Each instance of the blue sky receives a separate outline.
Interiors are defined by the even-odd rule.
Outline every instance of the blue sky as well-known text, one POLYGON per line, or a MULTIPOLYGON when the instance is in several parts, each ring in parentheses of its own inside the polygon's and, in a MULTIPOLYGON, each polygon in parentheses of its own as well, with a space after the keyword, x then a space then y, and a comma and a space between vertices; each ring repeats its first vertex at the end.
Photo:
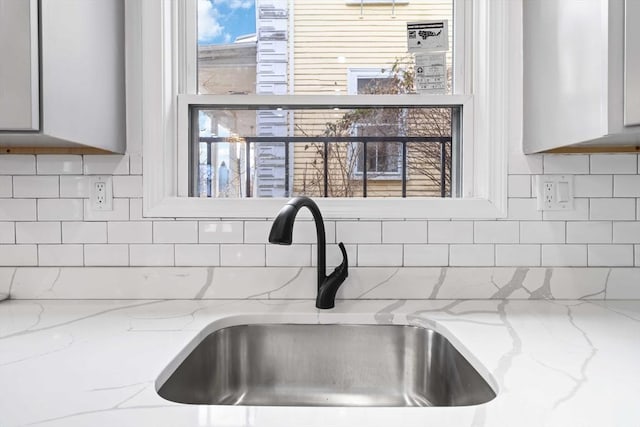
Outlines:
POLYGON ((255 0, 198 0, 198 40, 199 44, 217 44, 232 43, 239 36, 247 34, 255 33, 255 0))

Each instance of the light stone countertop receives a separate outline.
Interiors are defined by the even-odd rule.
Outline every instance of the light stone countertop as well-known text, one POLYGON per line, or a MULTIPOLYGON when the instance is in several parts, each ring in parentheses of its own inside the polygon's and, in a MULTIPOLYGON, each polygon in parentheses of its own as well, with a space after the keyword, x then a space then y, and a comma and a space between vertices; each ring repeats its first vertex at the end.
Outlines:
POLYGON ((202 426, 321 427, 472 426, 599 426, 640 426, 640 301, 404 300, 338 301, 335 309, 319 312, 310 300, 11 300, 0 303, 0 427, 33 425, 54 427, 147 426, 161 427, 202 426), (348 323, 412 324, 430 327, 442 333, 466 356, 497 391, 497 397, 488 403, 471 407, 387 408, 212 406, 185 405, 168 402, 157 395, 156 387, 168 374, 166 369, 187 346, 192 346, 212 329, 245 322, 348 323))

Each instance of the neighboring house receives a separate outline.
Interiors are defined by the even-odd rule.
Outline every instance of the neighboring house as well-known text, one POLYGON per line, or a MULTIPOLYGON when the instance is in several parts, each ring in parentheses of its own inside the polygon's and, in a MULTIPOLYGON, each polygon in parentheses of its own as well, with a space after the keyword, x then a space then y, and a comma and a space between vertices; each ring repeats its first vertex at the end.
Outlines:
MULTIPOLYGON (((344 94, 395 93, 384 86, 394 75, 392 68, 400 63, 412 63, 407 51, 407 22, 445 19, 451 22, 452 3, 440 0, 375 3, 370 1, 326 0, 294 0, 293 29, 294 39, 293 60, 294 66, 293 89, 296 94, 344 94)), ((399 196, 401 185, 401 145, 397 143, 376 143, 367 145, 368 196, 399 196)), ((330 153, 334 160, 329 162, 334 195, 339 196, 348 193, 357 196, 361 195, 361 178, 364 159, 362 146, 351 144, 340 144, 330 153)), ((432 165, 426 165, 428 156, 436 155, 439 164, 439 147, 408 147, 407 195, 440 196, 439 171, 434 171, 432 165), (427 175, 438 176, 435 181, 427 175), (413 155, 417 149, 421 155, 413 155)), ((316 194, 320 191, 319 181, 323 172, 318 157, 324 147, 296 145, 294 153, 295 162, 294 191, 316 194)), ((393 118, 380 120, 379 113, 371 113, 365 123, 353 122, 355 128, 348 132, 359 136, 367 134, 378 136, 398 133, 393 118)), ((336 116, 335 112, 328 112, 322 117, 310 118, 308 112, 296 115, 296 134, 323 134, 325 122, 336 116)), ((442 133, 428 136, 449 136, 448 128, 442 133)))
MULTIPOLYGON (((344 94, 389 93, 385 85, 402 74, 391 69, 400 63, 411 66, 412 58, 407 51, 407 22, 445 19, 451 22, 452 1, 438 0, 357 1, 349 0, 256 0, 256 22, 257 42, 200 48, 199 81, 205 92, 219 94, 245 92, 261 94, 344 94), (249 55, 238 51, 249 49, 250 44, 256 49, 255 62, 248 61, 249 55)), ((423 112, 397 108, 395 111, 373 112, 350 121, 344 111, 299 111, 294 112, 256 111, 255 129, 251 131, 230 124, 225 129, 231 129, 240 136, 265 136, 278 137, 331 135, 336 136, 384 136, 407 132, 407 117, 415 124, 409 131, 425 136, 450 136, 450 111, 438 110, 427 121, 423 112), (327 123, 341 122, 349 126, 338 131, 328 132, 327 123)), ((367 196, 400 196, 402 159, 401 143, 381 141, 367 144, 366 157, 361 143, 345 142, 328 144, 328 196, 362 196, 364 163, 367 168, 367 196)), ((275 197, 304 194, 315 196, 323 196, 324 168, 324 143, 293 143, 288 153, 284 143, 275 142, 252 147, 252 196, 275 197), (291 172, 285 173, 287 162, 291 172)), ((440 196, 440 146, 415 144, 407 147, 408 154, 406 180, 407 196, 440 196)), ((241 181, 246 162, 235 169, 229 167, 230 181, 241 181)), ((447 174, 447 194, 450 190, 450 169, 447 174)), ((449 145, 446 152, 450 159, 451 154, 449 145)), ((227 195, 235 198, 242 193, 227 195)), ((221 120, 219 113, 216 122, 221 120)))

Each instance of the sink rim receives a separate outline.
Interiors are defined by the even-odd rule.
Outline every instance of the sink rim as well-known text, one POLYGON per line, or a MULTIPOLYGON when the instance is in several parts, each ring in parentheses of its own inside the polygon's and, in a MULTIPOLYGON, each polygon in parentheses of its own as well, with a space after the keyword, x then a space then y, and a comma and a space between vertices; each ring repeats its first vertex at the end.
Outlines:
MULTIPOLYGON (((324 325, 328 326, 337 325, 364 326, 402 326, 430 330, 443 336, 467 361, 494 392, 495 397, 489 401, 473 405, 444 407, 440 406, 428 407, 411 407, 391 406, 359 407, 363 409, 383 408, 387 410, 427 409, 446 408, 452 409, 471 408, 492 403, 497 399, 501 391, 497 381, 481 361, 477 359, 467 347, 461 342, 445 327, 438 322, 431 319, 415 319, 407 321, 407 319, 388 321, 379 321, 374 317, 376 313, 324 313, 320 321, 317 313, 262 313, 260 314, 242 314, 226 315, 213 321, 196 333, 188 342, 164 367, 156 377, 154 388, 158 397, 173 404, 180 405, 191 405, 191 404, 170 401, 161 396, 158 391, 191 353, 203 340, 215 331, 236 326, 255 325, 324 325)), ((269 407, 274 408, 312 408, 316 409, 357 408, 352 406, 274 405, 225 405, 207 404, 206 407, 230 407, 261 408, 269 407)))

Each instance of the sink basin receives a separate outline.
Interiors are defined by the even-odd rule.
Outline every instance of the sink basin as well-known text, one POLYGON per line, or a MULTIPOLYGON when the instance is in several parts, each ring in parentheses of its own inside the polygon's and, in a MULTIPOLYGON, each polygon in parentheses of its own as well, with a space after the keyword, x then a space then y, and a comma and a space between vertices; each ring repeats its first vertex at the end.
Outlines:
POLYGON ((223 405, 310 406, 387 406, 391 407, 458 406, 481 404, 494 398, 496 394, 483 378, 443 335, 427 328, 396 325, 296 324, 251 324, 226 327, 212 332, 191 352, 158 390, 159 395, 168 400, 181 403, 223 405))

